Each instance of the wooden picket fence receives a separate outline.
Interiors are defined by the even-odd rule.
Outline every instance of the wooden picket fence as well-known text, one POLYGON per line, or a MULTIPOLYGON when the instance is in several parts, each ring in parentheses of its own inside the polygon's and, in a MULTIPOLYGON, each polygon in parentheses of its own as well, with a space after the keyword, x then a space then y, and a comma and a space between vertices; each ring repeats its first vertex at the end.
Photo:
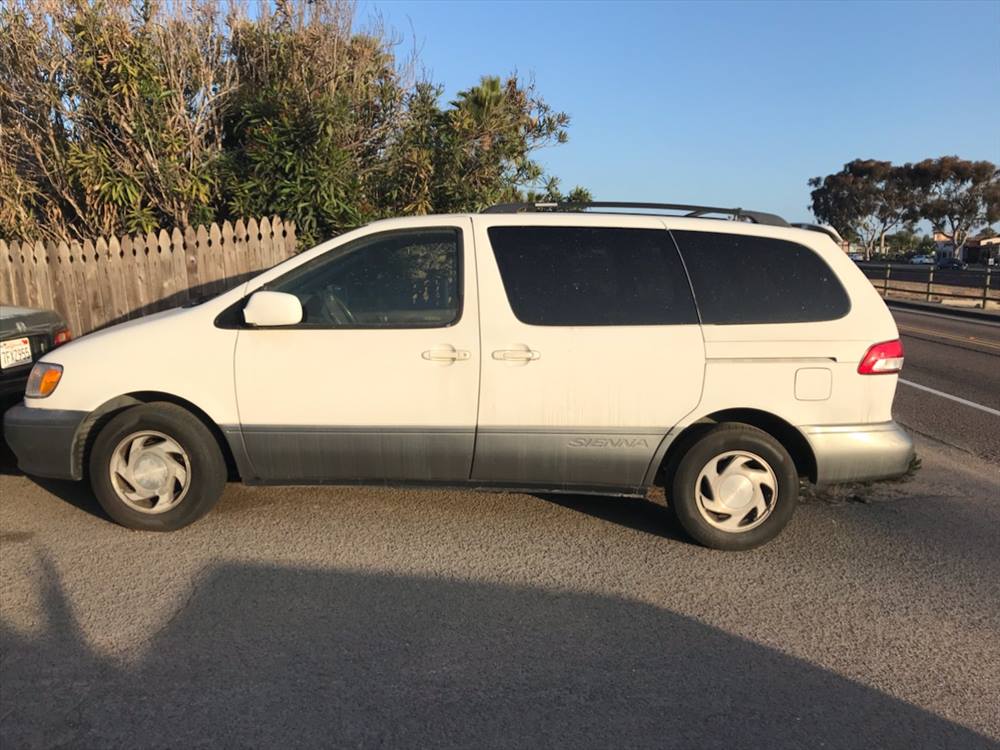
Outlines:
POLYGON ((295 254, 295 225, 276 217, 187 228, 129 237, 54 243, 0 241, 0 304, 53 309, 62 314, 75 336, 156 311, 173 307, 207 294, 218 293, 249 277, 252 273, 269 267, 295 254))

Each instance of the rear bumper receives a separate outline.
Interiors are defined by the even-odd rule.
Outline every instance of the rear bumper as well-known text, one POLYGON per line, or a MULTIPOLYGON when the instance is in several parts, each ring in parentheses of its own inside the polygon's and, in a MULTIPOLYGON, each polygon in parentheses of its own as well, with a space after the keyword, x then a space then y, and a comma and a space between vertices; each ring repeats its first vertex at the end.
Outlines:
POLYGON ((12 407, 4 413, 3 428, 5 440, 18 459, 18 467, 27 474, 43 477, 61 479, 82 479, 82 470, 75 459, 76 437, 80 426, 88 412, 25 407, 23 404, 12 407))
POLYGON ((24 397, 25 388, 30 368, 18 371, 14 374, 5 373, 0 379, 0 397, 6 402, 20 401, 24 397))
POLYGON ((875 424, 807 426, 800 428, 812 448, 817 463, 817 484, 866 481, 899 477, 907 472, 915 455, 912 439, 895 421, 875 424))

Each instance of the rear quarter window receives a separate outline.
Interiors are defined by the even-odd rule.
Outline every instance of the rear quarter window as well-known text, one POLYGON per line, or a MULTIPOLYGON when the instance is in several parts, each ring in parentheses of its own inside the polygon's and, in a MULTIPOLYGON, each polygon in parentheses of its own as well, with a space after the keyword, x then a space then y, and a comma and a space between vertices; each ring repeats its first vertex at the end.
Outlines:
POLYGON ((780 239, 711 232, 672 231, 690 277, 702 322, 706 324, 760 324, 827 321, 842 318, 850 311, 850 299, 836 274, 818 254, 804 245, 780 239))
POLYGON ((667 230, 593 227, 520 226, 496 226, 487 230, 511 309, 521 323, 546 326, 602 326, 696 324, 698 320, 688 281, 675 246, 667 230))

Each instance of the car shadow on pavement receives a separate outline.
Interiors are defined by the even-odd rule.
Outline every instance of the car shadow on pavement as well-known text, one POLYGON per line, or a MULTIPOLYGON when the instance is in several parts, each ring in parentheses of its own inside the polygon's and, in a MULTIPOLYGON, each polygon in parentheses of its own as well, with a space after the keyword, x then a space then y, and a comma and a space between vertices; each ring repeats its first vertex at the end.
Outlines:
POLYGON ((15 456, 1 434, 0 435, 0 475, 16 475, 21 473, 17 466, 17 460, 15 456))
POLYGON ((78 509, 105 521, 111 522, 110 518, 101 507, 93 494, 89 481, 75 481, 50 479, 28 476, 29 480, 45 491, 58 498, 64 502, 78 509))
POLYGON ((19 476, 26 476, 32 482, 47 492, 59 498, 68 504, 103 520, 110 520, 92 494, 89 483, 40 478, 24 475, 17 466, 16 457, 5 442, 0 438, 0 475, 19 476))
POLYGON ((561 507, 588 515, 627 528, 667 539, 691 543, 690 538, 685 535, 672 512, 664 505, 642 498, 594 495, 535 493, 535 497, 561 507))
POLYGON ((75 619, 83 604, 69 601, 53 565, 41 555, 40 597, 45 617, 40 633, 26 635, 0 619, 4 690, 0 696, 0 744, 5 747, 275 746, 502 747, 859 747, 993 747, 987 738, 917 707, 813 665, 675 613, 631 600, 585 593, 353 571, 225 564, 205 570, 172 614, 137 644, 131 660, 107 658, 89 645, 75 619))

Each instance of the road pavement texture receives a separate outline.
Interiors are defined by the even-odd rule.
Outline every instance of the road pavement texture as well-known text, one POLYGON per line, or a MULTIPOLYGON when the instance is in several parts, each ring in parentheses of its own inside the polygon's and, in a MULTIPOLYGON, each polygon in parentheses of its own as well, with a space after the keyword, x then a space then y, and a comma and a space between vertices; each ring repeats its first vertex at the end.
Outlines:
POLYGON ((902 337, 906 357, 901 383, 898 387, 894 407, 894 416, 913 432, 932 437, 997 464, 1000 460, 1000 324, 896 309, 892 310, 902 337), (927 387, 940 393, 928 392, 927 387))
MULTIPOLYGON (((5 464, 0 489, 0 747, 425 746, 975 748, 1000 746, 1000 502, 1000 474, 990 456, 1000 419, 984 420, 961 442, 962 405, 926 391, 900 386, 902 420, 931 415, 918 429, 932 436, 940 423, 946 443, 916 434, 923 467, 910 481, 809 492, 787 531, 769 545, 749 553, 719 553, 689 544, 660 502, 587 497, 368 488, 250 488, 230 484, 217 510, 193 527, 168 535, 133 533, 108 522, 83 485, 31 480, 5 464)), ((978 392, 977 347, 959 344, 908 341, 907 378, 985 404, 996 398, 997 368, 978 392), (961 362, 970 382, 933 380, 935 346, 958 348, 940 361, 961 362)), ((901 324, 967 336, 966 325, 899 315, 901 324)))

